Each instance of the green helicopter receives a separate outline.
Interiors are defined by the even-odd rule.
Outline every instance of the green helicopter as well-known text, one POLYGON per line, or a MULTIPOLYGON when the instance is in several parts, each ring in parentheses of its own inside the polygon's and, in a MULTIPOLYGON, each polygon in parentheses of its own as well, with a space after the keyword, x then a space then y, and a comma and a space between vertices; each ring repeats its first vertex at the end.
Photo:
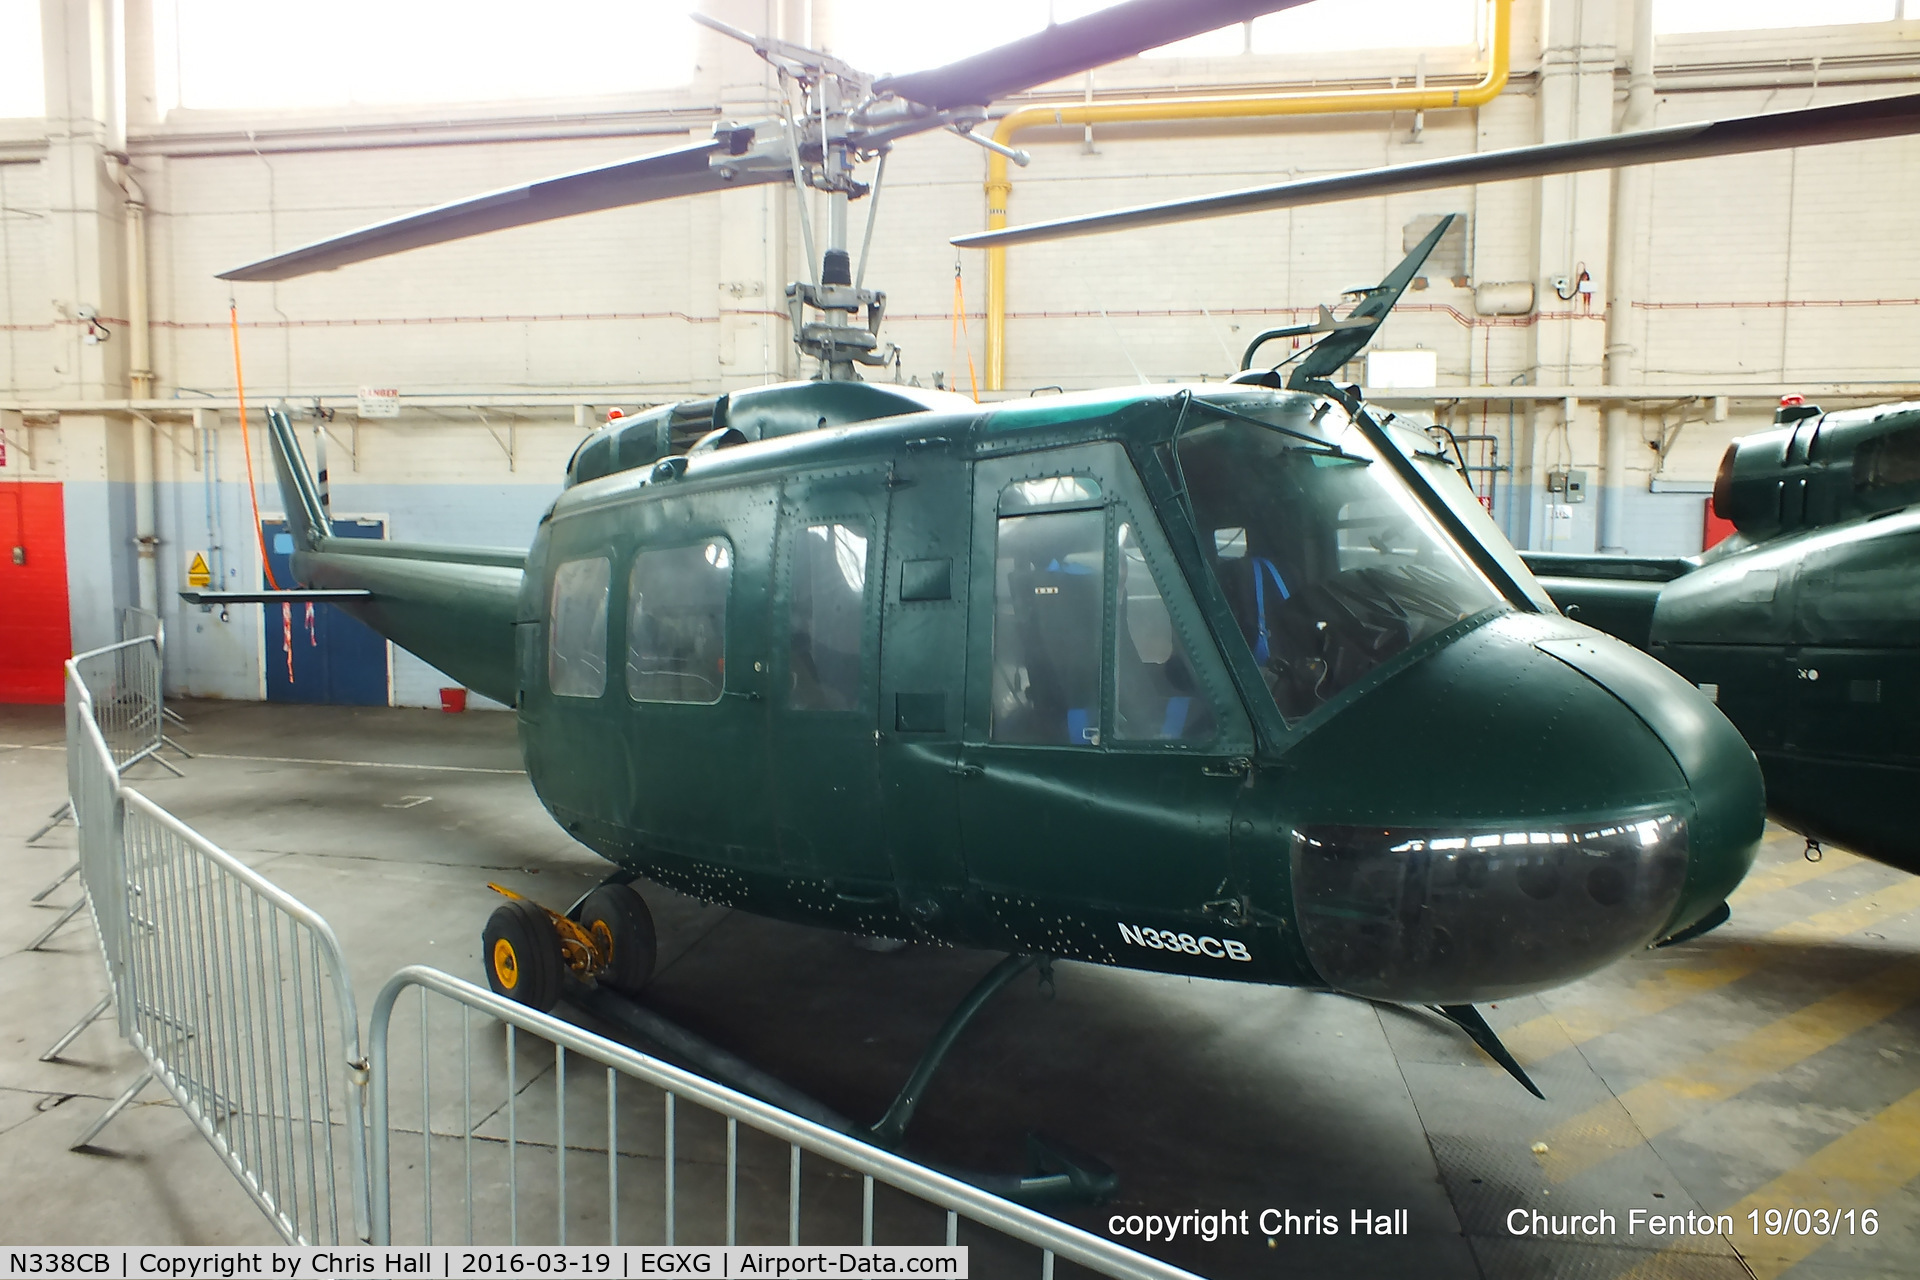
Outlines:
MULTIPOLYGON (((858 286, 845 247, 844 201, 867 191, 848 175, 909 131, 966 123, 981 100, 1279 5, 1133 1, 938 71, 874 81, 815 51, 742 36, 804 91, 787 119, 716 128, 714 141, 413 214, 224 273, 233 280, 280 279, 499 227, 750 182, 802 181, 829 191, 835 209, 818 279, 789 287, 796 342, 822 376, 673 405, 611 423, 582 443, 527 552, 339 540, 285 413, 270 416, 298 590, 182 594, 192 602, 322 599, 516 713, 530 782, 557 823, 618 870, 566 913, 509 900, 484 934, 494 989, 543 1008, 568 988, 637 992, 652 972, 654 931, 633 877, 768 917, 863 934, 1013 952, 956 1013, 924 1071, 994 986, 1036 956, 1348 994, 1439 1009, 1529 1085, 1472 1005, 1571 981, 1642 948, 1716 923, 1763 835, 1763 783, 1752 751, 1705 695, 1643 652, 1563 616, 1430 440, 1328 380, 1369 341, 1453 219, 1440 225, 1344 318, 1325 322, 1290 372, 1197 386, 1139 387, 994 404, 857 377, 891 360, 878 334, 885 296, 858 286)), ((895 1140, 911 1104, 904 1111, 870 1132, 895 1140)))
MULTIPOLYGON (((270 416, 299 583, 465 683, 516 708, 530 781, 556 822, 621 869, 711 902, 825 928, 1217 978, 1319 988, 1446 1009, 1480 1032, 1471 1004, 1563 983, 1713 916, 1748 867, 1762 833, 1762 784, 1751 750, 1699 691, 1633 648, 1563 617, 1423 432, 1388 421, 1325 379, 1365 343, 1447 226, 1445 220, 1287 380, 1089 393, 988 406, 921 389, 827 380, 761 388, 618 420, 583 443, 527 554, 337 540, 286 415, 270 416), (707 428, 684 452, 669 452, 677 422, 707 428)), ((633 991, 650 971, 651 927, 637 894, 610 883, 568 918, 510 901, 488 927, 489 977, 500 991, 550 1005, 566 972, 633 991)))

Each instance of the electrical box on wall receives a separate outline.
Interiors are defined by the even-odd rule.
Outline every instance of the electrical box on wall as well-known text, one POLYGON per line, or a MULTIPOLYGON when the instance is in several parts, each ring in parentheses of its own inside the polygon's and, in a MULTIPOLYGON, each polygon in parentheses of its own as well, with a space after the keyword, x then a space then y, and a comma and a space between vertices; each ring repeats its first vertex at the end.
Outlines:
POLYGON ((1549 470, 1546 477, 1547 492, 1558 496, 1560 501, 1569 504, 1584 503, 1587 474, 1584 470, 1549 470))

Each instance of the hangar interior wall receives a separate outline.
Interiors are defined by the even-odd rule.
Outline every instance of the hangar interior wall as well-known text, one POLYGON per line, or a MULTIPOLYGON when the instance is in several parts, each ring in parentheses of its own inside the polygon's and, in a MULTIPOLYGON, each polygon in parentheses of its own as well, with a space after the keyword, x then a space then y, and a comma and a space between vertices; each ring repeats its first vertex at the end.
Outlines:
MULTIPOLYGON (((772 89, 758 59, 703 32, 690 86, 548 103, 249 113, 157 109, 150 6, 127 0, 124 117, 112 107, 117 69, 94 58, 89 0, 43 0, 47 117, 0 121, 0 480, 62 484, 72 645, 110 639, 115 609, 139 600, 137 487, 152 479, 156 602, 171 624, 168 681, 181 694, 260 697, 264 646, 257 606, 205 614, 174 597, 195 552, 230 586, 257 579, 227 311, 238 308, 249 401, 304 407, 372 385, 401 390, 401 417, 361 420, 343 407, 330 426, 335 511, 385 517, 391 538, 524 546, 583 430, 607 411, 804 374, 791 350, 781 291, 804 267, 793 197, 766 187, 522 228, 276 285, 225 285, 215 270, 423 205, 705 137, 717 118, 763 115, 772 89), (149 350, 140 369, 127 220, 143 211, 149 350), (89 309, 110 335, 89 344, 89 309)), ((1829 407, 1894 399, 1919 389, 1920 265, 1907 236, 1920 186, 1920 138, 1654 166, 1627 210, 1604 173, 1414 194, 1020 248, 1008 253, 1006 393, 1226 377, 1250 335, 1377 278, 1404 252, 1409 224, 1439 212, 1469 216, 1463 248, 1408 294, 1374 347, 1435 353, 1438 387, 1390 394, 1490 443, 1510 473, 1487 473, 1493 513, 1520 546, 1591 551, 1602 484, 1621 491, 1627 551, 1688 554, 1700 548, 1706 484, 1728 440, 1765 423, 1781 391, 1806 388, 1829 407), (1634 386, 1626 467, 1604 477, 1601 399, 1486 399, 1487 388, 1597 388, 1605 381, 1609 247, 1617 227, 1640 238, 1623 334, 1634 386), (1525 315, 1479 315, 1476 285, 1529 283, 1538 303, 1525 315), (1587 470, 1589 500, 1558 512, 1543 487, 1550 469, 1587 470)), ((1613 131, 1625 96, 1631 1, 1585 5, 1515 0, 1511 83, 1481 110, 1046 129, 1020 136, 1034 163, 1015 172, 1010 217, 1019 222, 1182 194, 1613 131)), ((984 226, 985 152, 935 133, 902 143, 891 158, 867 280, 889 292, 886 336, 904 347, 902 377, 968 389, 967 357, 951 340, 955 268, 965 290, 973 365, 984 366, 985 255, 955 251, 947 237, 984 226)), ((1896 93, 1920 68, 1920 21, 1660 39, 1655 48, 1655 124, 1896 93)), ((1468 48, 1135 60, 1026 95, 1026 101, 1472 82, 1486 51, 1468 48)), ((832 37, 825 0, 811 27, 802 0, 711 0, 707 7, 736 26, 832 37)), ((431 704, 443 676, 396 654, 395 701, 431 704)), ((261 473, 261 513, 281 504, 261 473)))

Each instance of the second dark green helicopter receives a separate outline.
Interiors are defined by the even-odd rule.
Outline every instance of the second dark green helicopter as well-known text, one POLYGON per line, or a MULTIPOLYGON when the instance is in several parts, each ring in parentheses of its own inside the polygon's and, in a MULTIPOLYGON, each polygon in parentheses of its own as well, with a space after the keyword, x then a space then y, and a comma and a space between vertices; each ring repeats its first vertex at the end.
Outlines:
POLYGON ((1823 414, 1815 405, 1783 405, 1774 428, 1734 441, 1722 461, 1712 500, 1716 512, 1738 531, 1701 556, 1679 560, 1530 554, 1526 557, 1563 609, 1653 654, 1710 694, 1753 746, 1764 770, 1770 812, 1810 840, 1831 843, 1920 874, 1920 827, 1914 822, 1920 764, 1920 405, 1889 405, 1823 414))

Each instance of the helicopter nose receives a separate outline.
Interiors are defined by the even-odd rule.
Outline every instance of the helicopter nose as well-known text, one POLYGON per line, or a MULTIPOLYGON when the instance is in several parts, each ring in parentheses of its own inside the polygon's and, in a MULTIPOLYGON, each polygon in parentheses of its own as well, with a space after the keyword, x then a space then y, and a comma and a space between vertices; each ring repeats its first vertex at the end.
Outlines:
POLYGON ((1765 821, 1759 767, 1745 741, 1697 690, 1655 660, 1607 636, 1557 617, 1515 614, 1496 619, 1373 689, 1314 734, 1295 781, 1317 818, 1292 825, 1289 866, 1301 942, 1318 973, 1335 989, 1379 999, 1432 1004, 1470 1003, 1544 989, 1582 976, 1704 917, 1732 891, 1751 864, 1765 821), (1368 759, 1373 798, 1333 774, 1368 759), (1370 822, 1355 822, 1363 803, 1370 822))

